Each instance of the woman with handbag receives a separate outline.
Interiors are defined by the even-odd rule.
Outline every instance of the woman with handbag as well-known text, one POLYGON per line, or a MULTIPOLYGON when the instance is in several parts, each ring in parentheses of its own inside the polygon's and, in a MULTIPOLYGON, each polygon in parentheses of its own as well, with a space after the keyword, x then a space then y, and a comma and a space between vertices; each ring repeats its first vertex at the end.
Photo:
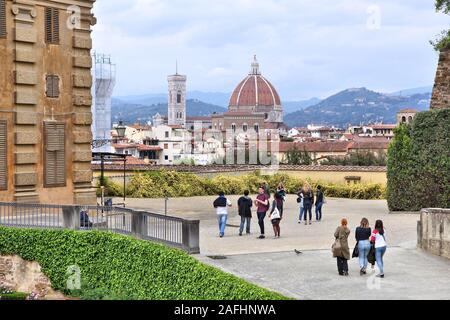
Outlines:
POLYGON ((355 249, 357 248, 358 253, 360 268, 360 276, 365 275, 367 272, 368 261, 368 257, 371 246, 370 242, 371 232, 371 228, 369 227, 369 223, 368 219, 364 218, 361 221, 360 226, 356 228, 355 236, 357 243, 355 249))
POLYGON ((341 225, 336 229, 334 236, 336 240, 335 244, 333 246, 333 256, 337 258, 337 264, 339 275, 344 276, 349 276, 348 269, 348 260, 350 260, 350 251, 348 243, 348 238, 351 232, 347 226, 349 222, 344 217, 341 221, 341 225))
POLYGON ((272 205, 271 211, 269 217, 272 223, 274 232, 275 234, 274 238, 280 238, 280 223, 282 219, 283 213, 283 199, 282 195, 278 192, 275 192, 274 198, 272 205))
POLYGON ((386 231, 381 220, 377 220, 373 231, 370 239, 373 244, 374 242, 375 252, 376 262, 378 266, 380 273, 376 276, 384 279, 384 263, 383 258, 385 254, 387 248, 386 237, 386 231))

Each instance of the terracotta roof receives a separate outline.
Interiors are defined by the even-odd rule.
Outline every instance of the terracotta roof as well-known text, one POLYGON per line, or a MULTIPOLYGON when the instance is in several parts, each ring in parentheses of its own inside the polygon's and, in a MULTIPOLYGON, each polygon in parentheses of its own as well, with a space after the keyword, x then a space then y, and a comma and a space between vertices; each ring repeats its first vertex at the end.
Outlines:
POLYGON ((300 151, 306 150, 308 152, 347 152, 348 150, 349 142, 343 142, 340 141, 336 142, 308 142, 304 143, 286 142, 280 142, 280 152, 285 152, 291 150, 296 147, 300 151))
POLYGON ((133 149, 138 147, 138 145, 136 144, 112 144, 112 147, 116 149, 133 149))
POLYGON ((127 157, 126 161, 126 165, 147 165, 147 164, 144 160, 140 159, 130 156, 128 157, 127 157))
POLYGON ((159 146, 154 146, 148 145, 140 144, 137 147, 139 152, 140 151, 161 151, 164 149, 159 146))
POLYGON ((351 143, 349 147, 349 149, 354 150, 378 150, 382 149, 383 150, 387 150, 389 146, 390 141, 386 140, 387 141, 356 141, 351 143))
POLYGON ((135 124, 128 127, 133 128, 137 130, 151 130, 151 127, 147 125, 145 125, 135 124))
POLYGON ((419 111, 415 109, 409 108, 405 109, 403 109, 398 112, 399 113, 418 113, 419 111))

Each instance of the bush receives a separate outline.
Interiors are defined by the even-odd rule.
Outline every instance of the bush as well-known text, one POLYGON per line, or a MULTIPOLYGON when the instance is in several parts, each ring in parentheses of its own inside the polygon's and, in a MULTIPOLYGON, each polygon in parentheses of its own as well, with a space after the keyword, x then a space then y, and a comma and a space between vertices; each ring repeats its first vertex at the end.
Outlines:
POLYGON ((281 295, 264 289, 198 261, 182 251, 157 244, 111 233, 94 231, 88 232, 61 230, 49 230, 17 229, 0 227, 0 255, 19 255, 25 260, 38 262, 42 266, 42 271, 51 281, 53 288, 70 295, 90 299, 163 300, 196 300, 201 299, 212 300, 262 300, 287 299, 281 295), (80 266, 82 290, 70 291, 66 290, 67 268, 74 265, 80 266))
POLYGON ((412 126, 402 125, 396 130, 394 139, 390 146, 388 155, 388 180, 387 195, 390 211, 417 211, 423 208, 434 207, 450 208, 450 108, 419 113, 413 121, 412 126))
MULTIPOLYGON (((222 191, 226 194, 231 195, 242 194, 246 189, 252 193, 256 193, 260 185, 264 183, 268 184, 272 192, 275 191, 279 183, 283 181, 287 193, 296 194, 306 181, 286 174, 278 174, 267 176, 261 175, 259 171, 253 173, 240 176, 219 175, 212 178, 201 177, 191 173, 182 173, 164 170, 154 172, 140 173, 136 174, 131 180, 127 188, 129 197, 139 198, 184 197, 215 195, 222 191)), ((354 185, 342 184, 333 184, 317 181, 308 181, 314 189, 320 184, 327 196, 336 197, 358 199, 384 199, 385 195, 385 187, 379 184, 358 184, 354 185)))
POLYGON ((27 293, 15 292, 14 293, 2 294, 0 294, 0 300, 11 300, 9 301, 16 300, 26 300, 28 296, 28 294, 27 293))

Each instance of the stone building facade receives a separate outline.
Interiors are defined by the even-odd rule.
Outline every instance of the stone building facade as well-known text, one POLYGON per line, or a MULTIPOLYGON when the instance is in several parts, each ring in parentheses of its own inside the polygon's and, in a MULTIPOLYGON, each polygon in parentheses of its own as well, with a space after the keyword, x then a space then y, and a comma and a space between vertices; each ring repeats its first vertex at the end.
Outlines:
POLYGON ((174 75, 168 76, 168 125, 179 125, 185 127, 186 123, 186 87, 187 77, 184 75, 179 75, 178 72, 174 75))
POLYGON ((450 47, 441 51, 437 71, 435 81, 434 88, 431 101, 431 109, 439 109, 450 108, 450 47))
POLYGON ((91 94, 92 78, 91 73, 92 61, 90 51, 92 47, 91 27, 96 21, 91 11, 95 0, 0 0, 0 73, 0 157, 4 165, 0 167, 0 201, 12 201, 33 203, 74 204, 91 204, 96 202, 95 189, 92 188, 91 151, 92 135, 91 131, 92 115, 91 110, 92 98, 91 94))

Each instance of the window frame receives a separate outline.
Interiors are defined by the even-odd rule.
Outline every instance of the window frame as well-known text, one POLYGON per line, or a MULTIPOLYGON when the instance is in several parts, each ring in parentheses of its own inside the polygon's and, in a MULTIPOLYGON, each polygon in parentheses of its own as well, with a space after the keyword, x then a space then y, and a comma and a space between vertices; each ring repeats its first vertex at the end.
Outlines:
MULTIPOLYGON (((43 176, 44 188, 52 188, 67 187, 67 179, 66 168, 67 170, 66 161, 66 140, 65 142, 66 134, 66 125, 64 122, 48 121, 44 121, 43 126, 43 137, 44 141, 43 148, 43 176), (48 141, 47 126, 48 124, 63 125, 64 135, 62 150, 58 150, 52 151, 56 153, 58 152, 63 152, 63 171, 62 169, 63 174, 63 178, 64 182, 57 182, 57 175, 55 171, 55 183, 48 183, 47 176, 47 169, 48 163, 47 152, 51 152, 47 149, 48 145, 48 141)), ((58 168, 54 169, 58 171, 58 168)))
POLYGON ((6 0, 0 0, 0 39, 6 39, 7 37, 7 28, 6 5, 6 0))

